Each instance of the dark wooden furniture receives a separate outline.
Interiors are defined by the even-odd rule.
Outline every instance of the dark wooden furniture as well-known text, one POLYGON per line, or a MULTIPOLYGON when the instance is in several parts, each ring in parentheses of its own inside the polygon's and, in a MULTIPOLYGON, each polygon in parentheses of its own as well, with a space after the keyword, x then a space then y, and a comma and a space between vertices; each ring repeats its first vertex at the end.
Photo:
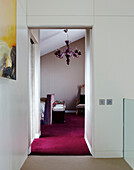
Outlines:
POLYGON ((55 123, 64 123, 65 121, 65 111, 53 111, 52 114, 52 122, 55 123))

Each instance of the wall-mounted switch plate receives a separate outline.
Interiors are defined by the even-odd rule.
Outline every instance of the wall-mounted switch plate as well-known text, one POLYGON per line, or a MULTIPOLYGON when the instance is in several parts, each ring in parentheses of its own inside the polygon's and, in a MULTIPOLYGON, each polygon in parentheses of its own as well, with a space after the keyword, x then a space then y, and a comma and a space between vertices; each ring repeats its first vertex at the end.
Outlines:
POLYGON ((105 99, 99 99, 99 105, 105 105, 105 99))
POLYGON ((112 105, 112 99, 107 99, 107 105, 112 105))

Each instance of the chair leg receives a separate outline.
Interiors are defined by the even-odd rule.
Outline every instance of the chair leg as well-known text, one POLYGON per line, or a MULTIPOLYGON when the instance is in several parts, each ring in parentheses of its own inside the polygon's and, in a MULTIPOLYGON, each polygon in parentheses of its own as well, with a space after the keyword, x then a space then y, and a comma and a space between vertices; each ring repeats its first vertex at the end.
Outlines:
POLYGON ((78 115, 78 109, 76 109, 76 115, 78 115))

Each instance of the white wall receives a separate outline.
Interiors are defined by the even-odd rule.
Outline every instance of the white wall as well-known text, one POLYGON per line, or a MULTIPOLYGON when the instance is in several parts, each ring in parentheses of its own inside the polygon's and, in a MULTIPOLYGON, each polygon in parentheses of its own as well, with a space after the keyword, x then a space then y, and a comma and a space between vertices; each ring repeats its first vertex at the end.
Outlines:
POLYGON ((95 155, 100 156, 104 155, 113 156, 122 156, 123 148, 123 97, 127 97, 132 98, 134 95, 133 86, 134 88, 134 80, 131 76, 134 71, 133 62, 134 64, 134 52, 133 48, 134 40, 134 31, 133 33, 134 25, 134 17, 95 17, 94 38, 94 79, 95 85, 94 83, 95 103, 95 155), (98 106, 99 98, 106 98, 104 99, 113 98, 113 106, 98 106))
POLYGON ((95 119, 95 157, 122 157, 123 151, 123 97, 127 97, 130 98, 134 97, 134 93, 133 89, 134 85, 134 80, 131 76, 134 71, 133 62, 134 64, 134 53, 133 49, 134 39, 134 18, 133 14, 134 8, 134 1, 131 0, 127 1, 109 1, 101 0, 103 1, 96 0, 95 3, 94 32, 94 87, 95 119), (98 106, 99 98, 113 98, 113 106, 98 106))
MULTIPOLYGON (((66 56, 62 59, 57 58, 54 54, 54 51, 41 57, 41 96, 46 98, 47 94, 55 94, 55 100, 64 100, 66 104, 66 109, 75 110, 76 108, 76 101, 78 93, 78 86, 85 84, 85 39, 83 38, 70 44, 71 49, 76 49, 76 47, 81 50, 82 54, 79 58, 71 58, 70 64, 69 67, 66 63, 66 56)), ((62 47, 61 50, 65 49, 65 47, 62 47)))
POLYGON ((56 1, 42 0, 37 1, 35 0, 27 0, 27 22, 30 27, 42 27, 46 26, 49 27, 53 26, 57 27, 62 26, 69 26, 67 25, 76 26, 80 26, 78 27, 85 26, 91 26, 91 22, 93 25, 93 6, 94 0, 85 0, 81 1, 73 0, 65 1, 67 0, 54 0, 56 1))
POLYGON ((108 17, 112 16, 116 16, 114 17, 120 16, 124 17, 126 16, 130 16, 134 15, 134 1, 132 0, 117 0, 119 1, 113 0, 94 0, 94 13, 97 17, 98 15, 101 16, 110 16, 108 17))
MULTIPOLYGON (((40 27, 47 26, 77 26, 81 27, 88 26, 93 26, 93 64, 94 104, 94 120, 95 124, 94 129, 94 156, 99 157, 118 157, 122 156, 123 140, 123 128, 122 97, 134 98, 134 82, 133 75, 134 69, 133 65, 134 61, 134 52, 133 48, 134 40, 134 1, 132 0, 125 1, 119 0, 118 2, 114 0, 96 0, 72 1, 68 1, 68 5, 72 4, 70 8, 63 8, 63 2, 56 0, 51 8, 49 8, 51 1, 46 1, 38 0, 38 5, 36 0, 27 0, 27 22, 28 26, 40 27), (113 98, 113 106, 98 106, 98 98, 113 98), (74 11, 74 6, 77 6, 74 11), (43 10, 45 6, 46 10, 43 10)), ((28 92, 27 79, 28 70, 27 69, 27 42, 26 13, 26 1, 18 0, 18 22, 19 26, 18 33, 17 54, 18 58, 17 75, 17 81, 4 79, 0 79, 0 156, 0 169, 19 169, 25 158, 27 153, 27 130, 27 96, 28 92)))
POLYGON ((93 13, 93 0, 86 0, 80 1, 74 0, 66 2, 66 0, 56 0, 56 1, 52 3, 52 1, 48 1, 40 0, 40 3, 39 3, 36 1, 28 0, 28 8, 27 15, 29 15, 31 16, 36 14, 37 16, 44 15, 51 15, 49 16, 58 15, 56 16, 61 15, 74 15, 75 12, 75 15, 82 15, 80 16, 88 15, 92 15, 93 13), (38 5, 38 9, 37 7, 38 5))
POLYGON ((17 39, 17 79, 16 81, 7 79, 0 78, 0 170, 16 170, 20 169, 21 166, 27 155, 28 136, 27 117, 28 112, 27 111, 27 105, 28 83, 27 70, 28 72, 27 66, 28 68, 27 61, 27 41, 28 33, 27 35, 26 16, 26 8, 25 3, 22 3, 22 1, 18 0, 18 17, 17 22, 18 20, 17 39))
POLYGON ((64 26, 70 26, 74 27, 77 26, 81 27, 88 26, 93 26, 93 83, 94 87, 93 91, 94 105, 94 120, 95 126, 93 127, 94 131, 94 156, 99 157, 122 157, 123 139, 123 126, 122 97, 134 97, 134 91, 133 89, 134 85, 134 80, 132 74, 134 71, 133 62, 134 64, 134 52, 133 48, 134 40, 134 1, 132 0, 124 1, 126 0, 118 0, 118 2, 115 0, 88 0, 80 1, 73 5, 77 1, 68 1, 68 4, 72 4, 71 5, 70 9, 65 7, 65 4, 63 9, 63 3, 59 3, 59 0, 54 1, 53 5, 49 8, 49 12, 47 9, 43 11, 43 7, 46 6, 45 8, 50 7, 51 1, 38 1, 38 6, 36 0, 28 0, 27 17, 27 22, 29 26, 39 27, 64 26), (113 98, 113 105, 108 107, 109 106, 99 106, 98 103, 99 98, 113 98), (78 6, 72 10, 72 6, 78 6))

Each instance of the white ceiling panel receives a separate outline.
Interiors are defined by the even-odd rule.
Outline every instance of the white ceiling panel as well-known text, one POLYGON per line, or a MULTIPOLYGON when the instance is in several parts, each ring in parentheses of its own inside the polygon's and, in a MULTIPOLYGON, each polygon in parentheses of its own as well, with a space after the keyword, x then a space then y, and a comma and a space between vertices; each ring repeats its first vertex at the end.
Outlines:
MULTIPOLYGON (((51 52, 55 50, 64 46, 65 46, 65 40, 67 39, 67 35, 64 31, 64 29, 43 29, 41 30, 40 31, 40 55, 42 56, 51 52)), ((85 37, 85 29, 70 29, 68 30, 69 40, 72 42, 76 41, 84 37, 85 37)))

